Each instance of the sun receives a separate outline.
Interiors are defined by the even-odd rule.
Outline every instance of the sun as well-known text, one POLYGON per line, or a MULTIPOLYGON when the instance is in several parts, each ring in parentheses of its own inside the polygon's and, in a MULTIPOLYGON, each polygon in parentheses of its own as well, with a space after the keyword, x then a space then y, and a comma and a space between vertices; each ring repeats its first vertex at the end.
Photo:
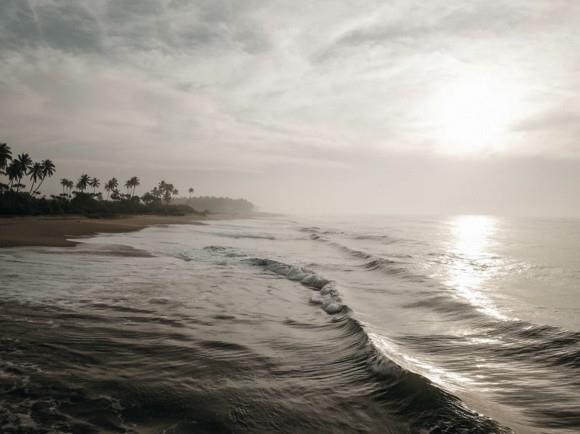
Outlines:
POLYGON ((436 139, 439 150, 445 153, 455 155, 480 154, 502 150, 507 143, 509 132, 509 127, 516 115, 517 95, 516 88, 505 81, 491 75, 472 74, 454 80, 441 87, 434 98, 433 113, 435 121, 436 139))

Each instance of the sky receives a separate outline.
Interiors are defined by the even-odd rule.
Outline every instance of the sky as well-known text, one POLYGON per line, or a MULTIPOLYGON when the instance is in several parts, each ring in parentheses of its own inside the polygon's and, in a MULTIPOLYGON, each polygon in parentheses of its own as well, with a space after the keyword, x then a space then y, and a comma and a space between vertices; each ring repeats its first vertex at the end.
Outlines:
POLYGON ((462 213, 555 216, 580 216, 580 4, 575 0, 419 0, 243 0, 0 0, 0 142, 8 142, 15 153, 28 152, 35 159, 52 158, 58 172, 47 188, 58 191, 58 177, 77 178, 82 172, 102 179, 140 176, 142 193, 163 178, 184 192, 192 186, 197 194, 248 198, 264 211, 323 213, 450 214, 462 213))

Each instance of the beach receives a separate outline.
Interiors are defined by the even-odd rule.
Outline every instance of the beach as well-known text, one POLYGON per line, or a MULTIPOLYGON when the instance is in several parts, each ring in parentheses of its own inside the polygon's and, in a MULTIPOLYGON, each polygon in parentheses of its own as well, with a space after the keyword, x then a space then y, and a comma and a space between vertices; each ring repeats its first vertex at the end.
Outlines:
POLYGON ((111 218, 90 218, 79 216, 51 217, 22 217, 0 218, 0 248, 7 247, 39 246, 52 247, 71 247, 79 243, 69 239, 74 238, 90 237, 100 233, 120 233, 137 231, 153 225, 178 224, 195 224, 206 218, 198 215, 174 216, 139 215, 137 216, 123 216, 111 218))

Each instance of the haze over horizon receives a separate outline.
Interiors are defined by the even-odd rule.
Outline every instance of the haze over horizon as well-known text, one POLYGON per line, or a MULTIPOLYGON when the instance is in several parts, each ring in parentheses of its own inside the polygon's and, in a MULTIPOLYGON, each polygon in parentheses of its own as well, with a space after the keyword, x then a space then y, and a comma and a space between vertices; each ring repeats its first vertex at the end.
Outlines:
MULTIPOLYGON (((447 214, 470 213, 580 217, 580 3, 571 0, 505 1, 351 1, 287 2, 279 1, 91 0, 4 0, 0 6, 0 142, 7 142, 16 153, 29 152, 34 159, 52 158, 57 166, 57 177, 77 178, 83 172, 102 179, 136 175, 142 179, 141 194, 162 178, 175 184, 183 192, 192 185, 200 195, 246 197, 265 211, 447 214)), ((58 178, 46 183, 57 192, 58 178)))

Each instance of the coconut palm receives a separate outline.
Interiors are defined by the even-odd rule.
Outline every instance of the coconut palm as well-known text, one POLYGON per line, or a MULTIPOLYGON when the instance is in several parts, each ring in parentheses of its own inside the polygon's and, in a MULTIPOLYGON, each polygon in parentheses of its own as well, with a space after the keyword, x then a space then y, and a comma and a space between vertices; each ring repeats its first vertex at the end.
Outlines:
POLYGON ((194 190, 191 186, 188 190, 189 196, 189 200, 191 200, 191 197, 194 192, 194 190))
POLYGON ((157 193, 161 197, 162 197, 166 204, 169 204, 171 200, 173 195, 178 195, 178 190, 172 185, 174 184, 166 183, 163 179, 159 184, 157 188, 157 192, 155 192, 155 188, 152 192, 153 194, 157 193))
POLYGON ((90 179, 89 175, 85 174, 83 174, 79 179, 76 185, 76 187, 80 192, 84 192, 87 188, 89 184, 90 179))
POLYGON ((138 177, 134 176, 127 181, 127 182, 132 190, 131 191, 130 197, 132 198, 134 196, 136 187, 140 185, 140 181, 138 177))
POLYGON ((6 169, 8 166, 10 160, 12 160, 12 153, 10 147, 5 143, 0 143, 0 174, 5 175, 6 173, 6 169))
POLYGON ((17 192, 23 187, 24 187, 21 183, 22 178, 28 173, 32 166, 32 161, 29 155, 25 153, 18 155, 16 159, 13 159, 7 170, 10 182, 10 188, 14 187, 17 192))
POLYGON ((63 187, 63 195, 68 195, 69 197, 72 190, 74 187, 74 182, 71 180, 63 178, 64 179, 61 179, 60 183, 63 187), (67 190, 68 192, 67 194, 66 192, 67 190))
POLYGON ((65 178, 63 178, 60 180, 60 184, 63 188, 63 195, 66 195, 66 190, 68 187, 69 180, 65 178))
POLYGON ((118 180, 115 178, 111 178, 111 179, 107 181, 104 187, 107 192, 107 200, 108 200, 110 193, 116 191, 118 187, 118 180))
POLYGON ((126 196, 129 197, 130 195, 131 185, 130 180, 127 180, 125 184, 124 183, 124 187, 125 187, 127 191, 126 196))
POLYGON ((101 185, 99 179, 95 177, 93 177, 88 181, 88 185, 93 188, 93 194, 96 194, 96 189, 101 185))
POLYGON ((69 192, 69 196, 70 196, 74 187, 74 181, 70 180, 67 180, 67 188, 69 192))
POLYGON ((40 182, 36 188, 33 193, 34 193, 38 192, 43 183, 46 178, 49 178, 53 176, 55 172, 55 165, 51 160, 47 159, 44 159, 40 165, 41 165, 40 182))
POLYGON ((43 167, 42 163, 36 162, 32 165, 32 166, 28 172, 31 182, 29 193, 33 194, 34 187, 37 182, 42 179, 43 175, 43 167))
POLYGON ((18 163, 14 160, 12 160, 12 162, 8 165, 6 169, 6 173, 9 179, 9 188, 12 189, 17 181, 19 172, 19 167, 18 163))

